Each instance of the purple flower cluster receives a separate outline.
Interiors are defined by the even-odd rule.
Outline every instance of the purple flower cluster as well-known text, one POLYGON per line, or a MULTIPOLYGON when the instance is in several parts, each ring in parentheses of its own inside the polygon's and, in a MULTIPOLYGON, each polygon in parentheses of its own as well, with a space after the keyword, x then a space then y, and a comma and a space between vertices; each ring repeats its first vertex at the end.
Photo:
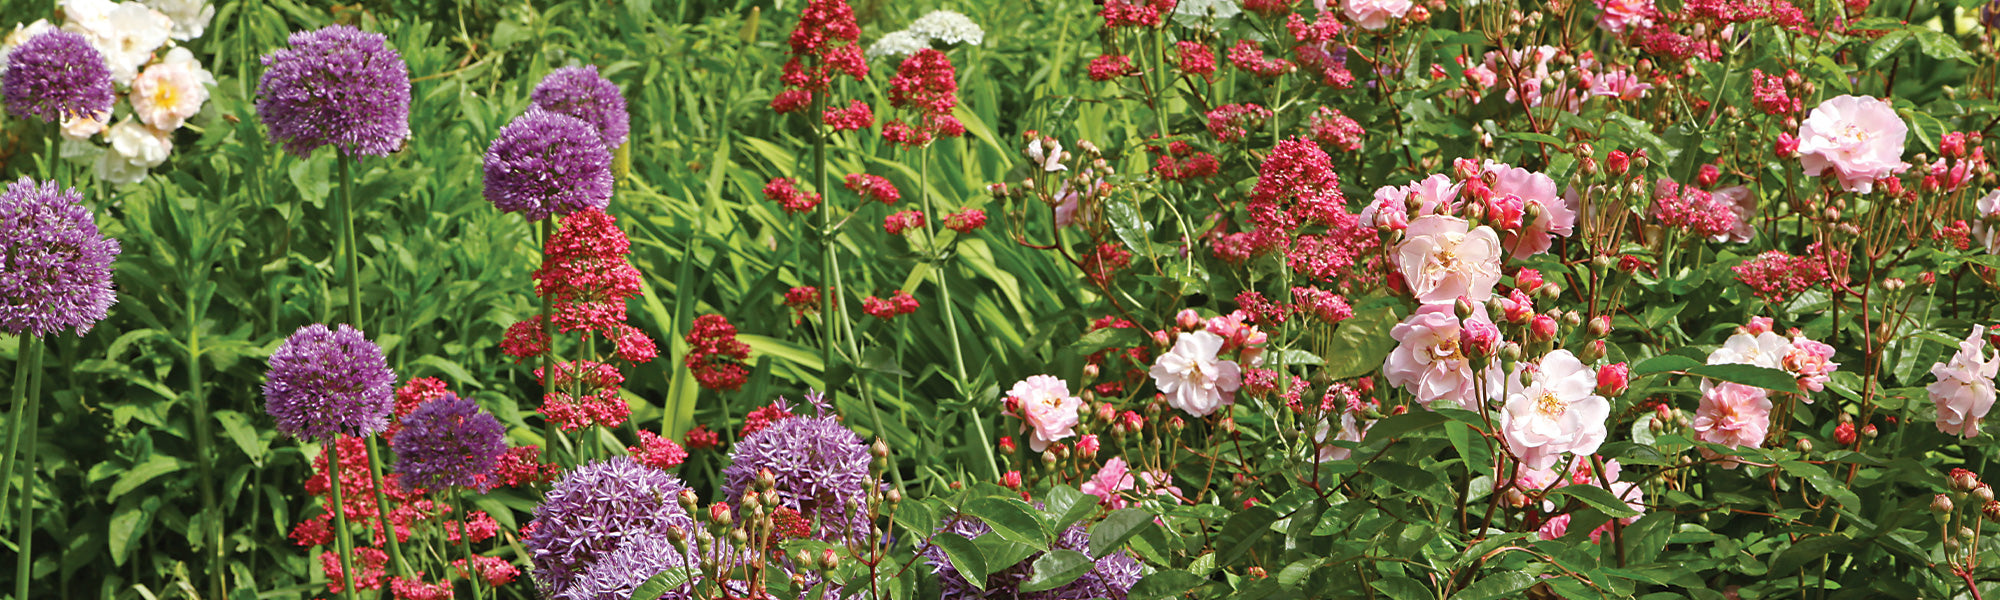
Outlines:
MULTIPOLYGON (((938 575, 943 598, 981 599, 986 598, 1006 598, 1018 600, 1065 600, 1077 598, 1108 598, 1112 600, 1124 600, 1141 575, 1141 564, 1126 551, 1121 550, 1097 559, 1091 570, 1068 584, 1044 591, 1022 593, 1018 587, 1034 575, 1033 564, 1042 554, 1032 555, 1011 566, 990 574, 983 589, 974 587, 959 573, 939 545, 924 545, 920 552, 938 575)), ((960 514, 945 518, 939 528, 939 532, 949 532, 973 539, 991 532, 991 528, 976 518, 960 514)), ((1065 530, 1057 539, 1053 547, 1088 553, 1090 534, 1083 523, 1077 523, 1065 530)))
POLYGON ((618 86, 599 75, 596 65, 560 68, 548 74, 532 92, 531 97, 534 106, 550 112, 572 116, 591 124, 598 130, 607 149, 615 149, 625 144, 629 131, 629 116, 626 103, 618 86))
MULTIPOLYGON (((646 535, 633 538, 588 567, 566 588, 557 592, 553 597, 557 600, 575 600, 626 599, 631 597, 636 588, 657 574, 684 566, 688 559, 665 536, 646 535)), ((693 597, 691 584, 685 584, 660 596, 663 600, 682 600, 693 597)))
POLYGON ((612 157, 597 129, 590 124, 573 116, 532 108, 502 129, 485 155, 485 197, 503 212, 521 212, 529 221, 538 221, 553 215, 561 216, 585 209, 605 209, 613 192, 612 157))
POLYGON ((20 118, 37 118, 45 122, 54 122, 65 118, 109 114, 114 98, 111 76, 105 58, 81 34, 56 29, 34 36, 9 53, 4 76, 0 76, 0 91, 7 111, 20 118))
POLYGON ((26 176, 0 192, 0 331, 40 337, 72 328, 79 336, 107 316, 109 307, 117 300, 112 285, 112 262, 121 250, 119 242, 102 236, 76 190, 60 190, 53 181, 39 186, 26 176))
POLYGON ((336 331, 318 323, 300 328, 270 356, 265 387, 266 409, 282 432, 305 441, 331 441, 336 434, 363 437, 385 430, 394 405, 394 373, 390 370, 380 347, 367 339, 362 331, 342 323, 336 331))
POLYGON ((450 487, 474 487, 483 475, 491 474, 508 448, 503 427, 493 415, 484 411, 473 401, 450 394, 424 403, 401 419, 404 429, 395 435, 391 444, 397 457, 396 471, 404 475, 406 483, 434 490, 450 487))
MULTIPOLYGON (((536 510, 531 532, 523 539, 533 563, 532 575, 544 598, 565 593, 599 563, 622 548, 656 538, 663 541, 674 526, 691 533, 698 526, 679 504, 679 494, 687 488, 678 478, 623 456, 582 465, 559 479, 536 510)), ((636 562, 643 557, 627 557, 636 562)))
POLYGON ((783 504, 818 525, 813 537, 824 540, 856 540, 867 534, 870 527, 866 507, 868 487, 873 480, 870 471, 872 458, 862 438, 822 411, 819 416, 799 416, 780 419, 742 439, 730 452, 731 464, 723 470, 725 496, 735 503, 752 487, 760 471, 769 470, 777 481, 774 489, 783 504), (849 502, 860 506, 862 510, 850 510, 849 502))
POLYGON ((332 145, 350 156, 383 156, 398 150, 411 134, 409 126, 410 82, 406 64, 381 34, 369 33, 342 24, 314 31, 293 33, 289 39, 291 48, 276 50, 262 59, 266 69, 258 88, 259 97, 255 106, 259 120, 269 128, 271 137, 281 142, 286 151, 304 158, 321 146, 332 145))

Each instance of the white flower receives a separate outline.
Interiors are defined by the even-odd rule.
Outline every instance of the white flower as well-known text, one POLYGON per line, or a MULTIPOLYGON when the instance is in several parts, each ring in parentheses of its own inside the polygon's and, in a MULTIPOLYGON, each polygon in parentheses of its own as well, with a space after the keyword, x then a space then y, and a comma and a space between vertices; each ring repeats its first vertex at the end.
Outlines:
POLYGON ((1182 0, 1174 7, 1173 16, 1175 22, 1181 26, 1198 29, 1209 29, 1211 17, 1214 22, 1226 21, 1241 14, 1241 10, 1237 0, 1182 0))
POLYGON ((1156 385, 1165 396, 1169 405, 1197 417, 1203 417, 1213 413, 1219 406, 1232 402, 1234 393, 1240 386, 1240 367, 1233 361, 1216 360, 1224 342, 1224 338, 1206 331, 1181 333, 1171 351, 1162 355, 1150 369, 1150 374, 1156 385))
POLYGON ((1067 167, 1061 163, 1062 148, 1059 142, 1051 140, 1047 148, 1043 146, 1041 137, 1030 141, 1027 147, 1027 154, 1035 164, 1046 172, 1066 171, 1067 167))
POLYGON ((98 157, 95 170, 98 178, 120 185, 135 183, 144 179, 149 169, 163 163, 171 154, 172 144, 168 135, 128 117, 109 128, 105 135, 110 144, 110 151, 104 153, 98 157))
POLYGON ((55 27, 44 19, 26 24, 17 24, 13 32, 0 39, 0 74, 4 74, 6 70, 9 56, 12 50, 37 35, 55 29, 55 27))
POLYGON ((1782 361, 1792 345, 1790 341, 1774 332, 1766 331, 1755 335, 1740 332, 1727 339, 1723 346, 1710 354, 1706 364, 1744 364, 1775 369, 1783 369, 1782 361))
POLYGON ((911 24, 906 31, 929 41, 943 42, 952 45, 963 44, 975 46, 982 44, 984 33, 983 29, 963 14, 947 10, 936 10, 925 15, 911 24))
MULTIPOLYGON (((1351 456, 1351 449, 1329 444, 1327 438, 1331 425, 1330 420, 1321 420, 1314 439, 1319 446, 1317 460, 1321 462, 1343 460, 1351 456)), ((1358 443, 1362 441, 1373 422, 1369 422, 1366 427, 1359 425, 1352 411, 1343 411, 1341 418, 1341 429, 1332 441, 1354 442, 1358 443)))
POLYGON ((1594 393, 1596 379, 1595 370, 1584 365, 1568 350, 1556 350, 1545 356, 1531 375, 1528 385, 1522 385, 1518 376, 1508 378, 1509 391, 1498 426, 1508 447, 1530 469, 1548 469, 1566 452, 1581 456, 1595 453, 1607 436, 1606 423, 1610 409, 1609 401, 1594 393))
POLYGON ((1412 293, 1421 304, 1452 303, 1462 296, 1473 302, 1486 302, 1492 298, 1494 287, 1501 277, 1500 262, 1503 252, 1498 234, 1492 228, 1482 225, 1474 228, 1464 219, 1440 215, 1426 215, 1410 221, 1404 241, 1394 249, 1395 263, 1412 293))
POLYGON ((101 112, 93 116, 64 117, 61 122, 61 132, 66 139, 80 141, 87 140, 93 136, 104 131, 111 116, 110 112, 101 112))
POLYGON ((866 50, 865 55, 870 59, 883 57, 898 58, 906 57, 929 47, 929 41, 925 38, 907 31, 897 31, 885 35, 879 39, 866 50))
POLYGON ((202 35, 215 14, 215 8, 205 0, 145 0, 146 5, 169 17, 174 22, 170 35, 173 40, 187 41, 198 38, 202 35))
POLYGON ((1975 326, 1970 335, 1961 342, 1959 351, 1947 362, 1936 363, 1930 370, 1937 381, 1925 388, 1937 409, 1936 426, 1941 432, 1967 438, 1977 436, 1980 430, 1979 425, 1996 400, 1995 376, 2000 373, 2000 355, 1988 360, 1987 356, 1984 326, 1975 326))
POLYGON ((2000 189, 1996 189, 1980 199, 1976 203, 1978 217, 1973 227, 1974 233, 1989 254, 2000 254, 2000 228, 1996 228, 1993 222, 2000 219, 2000 189))
POLYGON ((186 119, 198 114, 209 95, 205 83, 214 83, 213 77, 205 71, 185 48, 176 48, 168 54, 167 59, 148 68, 132 83, 130 99, 133 110, 147 124, 161 131, 171 131, 180 127, 186 119))
POLYGON ((139 69, 153 59, 152 53, 168 41, 175 22, 163 14, 138 3, 119 3, 106 0, 65 0, 64 9, 69 21, 63 28, 84 35, 105 57, 115 82, 121 85, 128 85, 137 74, 139 69))

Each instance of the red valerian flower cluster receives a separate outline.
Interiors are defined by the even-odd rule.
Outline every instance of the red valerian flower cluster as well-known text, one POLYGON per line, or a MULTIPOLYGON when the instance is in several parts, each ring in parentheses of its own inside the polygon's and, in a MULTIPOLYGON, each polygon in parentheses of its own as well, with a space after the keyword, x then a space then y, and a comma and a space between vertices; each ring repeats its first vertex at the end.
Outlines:
POLYGON ((1207 152, 1196 152, 1190 144, 1183 141, 1175 141, 1168 144, 1166 152, 1158 157, 1153 171, 1164 179, 1170 181, 1182 181, 1199 178, 1204 179, 1213 177, 1220 172, 1220 162, 1215 156, 1207 152))
POLYGON ((687 457, 687 451, 671 438, 660 436, 648 430, 639 430, 639 445, 627 449, 636 462, 662 470, 670 470, 684 462, 687 457))
POLYGON ((1351 152, 1360 150, 1365 132, 1360 125, 1337 109, 1321 106, 1310 120, 1308 127, 1313 139, 1329 150, 1341 150, 1351 152))
POLYGON ((863 313, 885 320, 906 314, 914 313, 919 307, 918 301, 906 291, 899 290, 894 293, 890 299, 885 300, 871 295, 863 300, 863 313))
POLYGON ((1088 65, 1088 76, 1092 81, 1104 82, 1135 74, 1136 70, 1129 56, 1116 54, 1105 54, 1092 59, 1088 65))
POLYGON ((946 215, 944 223, 945 227, 961 234, 968 234, 985 226, 988 217, 983 210, 974 208, 965 208, 957 212, 946 215))
POLYGON ((843 108, 829 107, 823 111, 823 122, 829 127, 836 131, 866 129, 874 125, 874 117, 871 107, 863 101, 853 99, 847 107, 843 108))
POLYGON ((779 420, 795 416, 781 398, 780 400, 754 410, 746 415, 743 428, 738 438, 746 438, 753 433, 763 430, 779 420))
POLYGON ((954 66, 943 52, 933 49, 924 49, 911 55, 900 64, 897 74, 890 78, 890 102, 893 107, 914 112, 910 122, 898 118, 885 125, 883 134, 885 140, 906 148, 923 147, 939 136, 958 137, 965 133, 965 128, 952 114, 957 102, 957 85, 954 66))
POLYGON ((554 377, 546 377, 542 369, 536 369, 535 373, 549 391, 539 412, 566 431, 574 431, 593 424, 608 427, 615 427, 624 423, 631 409, 617 393, 625 380, 617 368, 608 364, 586 360, 560 362, 554 364, 554 377))
MULTIPOLYGON (((776 96, 771 103, 772 110, 782 114, 806 109, 814 101, 814 95, 826 93, 835 72, 850 76, 859 81, 866 77, 868 69, 862 49, 858 44, 860 29, 852 10, 845 0, 811 0, 801 13, 799 21, 789 38, 790 58, 784 66, 781 81, 787 89, 776 96)), ((827 122, 833 125, 834 119, 828 118, 827 122)))
POLYGON ((783 304, 793 312, 793 324, 799 323, 802 318, 809 314, 817 314, 820 306, 819 289, 813 286, 797 286, 786 291, 783 296, 783 304))
POLYGON ((1831 283, 1833 273, 1845 273, 1847 265, 1846 256, 1836 251, 1828 252, 1820 242, 1808 246, 1808 255, 1794 256, 1778 250, 1769 250, 1733 268, 1739 281, 1750 287, 1754 295, 1769 302, 1780 302, 1814 287, 1831 283))
POLYGON ((1147 0, 1143 2, 1135 0, 1106 0, 1099 14, 1105 19, 1106 26, 1111 28, 1124 27, 1154 27, 1162 24, 1164 17, 1172 12, 1177 0, 1147 0))
POLYGON ((764 196, 769 200, 776 203, 788 213, 797 214, 809 213, 817 207, 822 199, 819 194, 805 192, 797 188, 796 184, 791 178, 779 177, 770 180, 763 189, 764 196))
POLYGON ((923 212, 915 210, 908 210, 890 214, 884 218, 884 230, 891 235, 900 235, 909 230, 923 227, 925 220, 923 212))
POLYGON ((691 347, 684 363, 703 388, 719 391, 736 391, 747 381, 748 370, 742 364, 749 358, 749 346, 736 339, 737 329, 724 316, 711 314, 698 317, 684 339, 691 347))
POLYGON ((1176 63, 1180 70, 1191 75, 1198 75, 1206 78, 1212 76, 1217 70, 1217 60, 1213 49, 1203 43, 1191 41, 1181 41, 1176 43, 1176 63))
POLYGON ((880 202, 884 204, 892 204, 900 199, 900 193, 894 185, 886 178, 880 176, 862 173, 855 173, 844 176, 844 186, 848 189, 862 195, 866 199, 880 202))
POLYGON ((1219 106, 1206 113, 1206 125, 1209 132, 1216 136, 1218 140, 1226 143, 1243 141, 1247 138, 1249 130, 1262 127, 1265 121, 1273 115, 1269 110, 1256 104, 1245 103, 1219 106))

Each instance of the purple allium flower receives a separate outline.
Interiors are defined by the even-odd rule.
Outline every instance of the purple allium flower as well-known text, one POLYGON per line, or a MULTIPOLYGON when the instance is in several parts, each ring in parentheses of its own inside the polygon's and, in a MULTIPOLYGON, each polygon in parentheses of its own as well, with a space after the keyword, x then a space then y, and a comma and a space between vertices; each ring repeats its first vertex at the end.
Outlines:
POLYGON ((335 331, 320 323, 300 328, 270 356, 264 391, 267 411, 276 421, 280 431, 306 441, 326 441, 338 434, 363 437, 385 430, 394 405, 394 373, 390 370, 380 347, 366 338, 363 332, 343 323, 335 331))
POLYGON ((37 118, 45 122, 54 122, 65 118, 108 114, 115 100, 109 68, 103 56, 81 34, 56 29, 34 36, 8 54, 4 76, 0 76, 0 90, 7 111, 20 118, 37 118))
POLYGON ((534 106, 547 111, 576 117, 594 126, 599 131, 607 149, 614 149, 625 144, 629 131, 629 116, 626 103, 618 86, 600 76, 595 65, 577 67, 566 67, 555 70, 546 76, 530 95, 534 106))
POLYGON ((54 181, 37 186, 32 179, 24 177, 0 192, 0 331, 41 337, 69 328, 81 336, 106 316, 116 297, 112 287, 112 262, 121 250, 119 242, 102 236, 76 190, 60 190, 54 181))
POLYGON ((613 190, 612 157, 595 127, 575 117, 531 107, 528 111, 503 128, 485 155, 485 197, 503 212, 520 212, 530 221, 542 220, 552 215, 566 215, 583 209, 606 209, 613 190))
POLYGON ((639 464, 626 455, 586 464, 569 472, 554 485, 536 511, 532 529, 524 541, 533 561, 532 577, 545 597, 566 590, 593 565, 642 536, 664 538, 672 527, 680 527, 685 532, 694 532, 697 524, 679 505, 679 496, 685 485, 671 474, 639 464))
POLYGON ((314 31, 293 33, 288 40, 292 48, 276 50, 262 59, 266 69, 258 87, 257 116, 286 151, 304 158, 321 146, 332 145, 350 156, 384 156, 399 149, 411 135, 409 126, 410 82, 406 64, 381 34, 369 33, 344 25, 334 25, 314 31))
POLYGON ((866 507, 868 486, 874 481, 870 471, 872 457, 862 438, 839 423, 835 417, 825 414, 823 407, 819 416, 798 416, 780 419, 741 440, 730 452, 731 464, 723 470, 725 496, 733 503, 738 502, 746 490, 751 489, 760 471, 769 470, 775 478, 775 489, 783 506, 790 507, 815 524, 814 538, 825 540, 852 540, 868 534, 870 527, 866 507), (861 505, 861 510, 849 510, 849 501, 861 505))
MULTIPOLYGON (((624 600, 630 597, 638 587, 657 574, 681 567, 686 564, 688 557, 674 547, 667 537, 656 535, 639 535, 629 539, 621 546, 590 565, 566 587, 552 595, 557 600, 592 600, 611 599, 624 600)), ((694 586, 685 584, 658 597, 667 600, 682 600, 690 597, 694 586)))
MULTIPOLYGON (((1104 598, 1124 600, 1141 575, 1141 564, 1126 551, 1120 550, 1097 559, 1091 571, 1063 586, 1038 592, 1022 593, 1018 587, 1034 575, 1032 564, 1042 555, 1037 553, 989 575, 984 590, 974 587, 959 573, 939 546, 923 545, 919 552, 938 575, 944 598, 1007 598, 1019 600, 1064 600, 1078 598, 1104 598)), ((972 540, 991 532, 990 528, 978 519, 961 514, 945 517, 939 528, 939 532, 953 532, 972 540)), ((1083 523, 1076 523, 1065 530, 1057 539, 1053 547, 1087 553, 1090 534, 1083 523)))
POLYGON ((435 490, 453 486, 474 487, 481 475, 490 475, 507 449, 504 430, 498 420, 471 400, 448 394, 443 397, 423 403, 401 420, 404 429, 393 437, 391 445, 397 457, 396 472, 403 474, 407 483, 435 490))

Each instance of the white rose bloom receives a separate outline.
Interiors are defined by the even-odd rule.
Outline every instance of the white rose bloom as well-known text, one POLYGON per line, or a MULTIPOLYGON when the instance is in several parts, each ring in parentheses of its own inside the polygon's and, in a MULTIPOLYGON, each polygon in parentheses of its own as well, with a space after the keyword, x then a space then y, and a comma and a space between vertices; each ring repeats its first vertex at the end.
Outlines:
POLYGON ((115 82, 127 86, 137 75, 140 68, 152 61, 154 51, 167 43, 174 24, 172 18, 138 3, 119 3, 102 0, 66 0, 64 13, 71 18, 63 28, 84 35, 105 57, 115 82))
POLYGON ((1509 378, 1507 400, 1500 413, 1498 427, 1507 446, 1528 468, 1547 469, 1554 465, 1563 453, 1585 456, 1596 452, 1608 435, 1606 424, 1611 407, 1606 399, 1595 394, 1595 370, 1585 365, 1567 350, 1555 350, 1544 357, 1526 385, 1522 384, 1518 376, 1509 378))
POLYGON ((1189 333, 1181 333, 1171 351, 1160 356, 1150 370, 1150 374, 1157 387, 1165 395, 1169 405, 1196 417, 1205 417, 1221 406, 1233 402, 1235 392, 1241 385, 1241 369, 1234 361, 1217 360, 1225 339, 1207 330, 1189 333))
POLYGON ((1992 223, 1996 220, 2000 220, 2000 189, 1996 189, 1976 201, 1977 214, 1978 218, 1973 225, 1973 232, 1983 246, 1989 254, 2000 254, 2000 233, 1992 223))
POLYGON ((172 131, 199 112, 208 98, 206 83, 213 83, 213 77, 205 71, 186 49, 176 48, 168 54, 167 59, 147 68, 132 84, 130 98, 134 113, 149 125, 160 131, 172 131))
POLYGON ((174 22, 170 35, 173 40, 185 41, 200 38, 215 14, 215 8, 205 0, 145 0, 146 5, 170 18, 174 22))
POLYGON ((1782 360, 1792 345, 1789 340, 1773 332, 1766 331, 1754 336, 1747 333, 1738 333, 1726 340, 1723 346, 1710 354, 1706 364, 1745 364, 1775 369, 1783 369, 1782 360))
POLYGON ((12 50, 37 35, 56 28, 45 19, 26 24, 17 24, 13 32, 0 39, 0 74, 4 74, 7 67, 8 58, 12 50))
POLYGON ((916 36, 932 41, 938 41, 953 45, 962 44, 977 46, 983 42, 984 30, 961 13, 945 10, 937 10, 929 13, 918 19, 910 25, 907 31, 916 36))
POLYGON ((143 181, 148 173, 148 168, 142 165, 135 164, 119 156, 117 152, 111 151, 100 151, 97 155, 94 165, 95 176, 99 179, 117 185, 128 185, 143 181))
POLYGON ((929 47, 929 43, 927 39, 907 31, 897 31, 885 35, 879 39, 866 50, 865 55, 870 59, 883 57, 898 58, 906 57, 929 47))
POLYGON ((105 130, 111 115, 108 111, 85 117, 64 117, 61 122, 61 131, 64 137, 70 140, 83 141, 105 130))
POLYGON ((127 118, 112 126, 106 134, 113 154, 135 165, 148 169, 163 163, 170 156, 172 149, 172 142, 167 134, 147 126, 131 118, 127 118))

